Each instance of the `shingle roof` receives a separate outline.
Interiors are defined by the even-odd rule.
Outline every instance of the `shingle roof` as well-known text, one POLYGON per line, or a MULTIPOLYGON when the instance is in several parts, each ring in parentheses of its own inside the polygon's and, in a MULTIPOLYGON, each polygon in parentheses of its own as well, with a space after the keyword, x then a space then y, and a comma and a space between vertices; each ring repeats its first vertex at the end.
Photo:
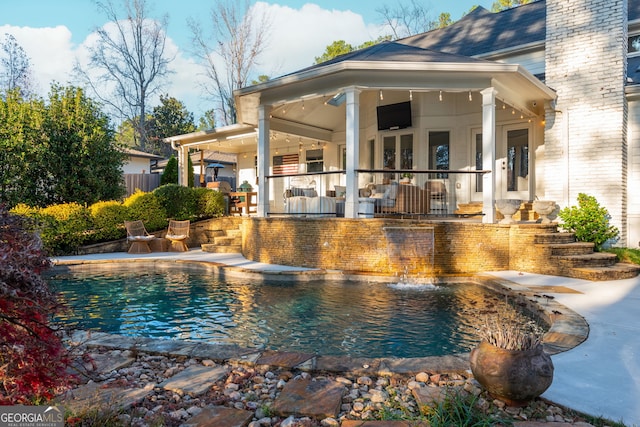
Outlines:
POLYGON ((298 71, 296 73, 347 61, 351 61, 410 62, 455 63, 482 63, 487 61, 456 54, 444 52, 440 52, 416 46, 412 46, 392 41, 385 41, 366 48, 357 50, 334 58, 329 60, 298 71))
MULTIPOLYGON (((539 0, 499 12, 493 13, 482 7, 478 7, 458 21, 449 26, 391 42, 385 42, 340 56, 326 62, 309 67, 296 73, 345 61, 387 61, 410 62, 473 62, 472 57, 480 57, 492 53, 537 43, 544 43, 546 35, 546 0, 539 0)), ((628 18, 630 22, 640 20, 640 0, 628 0, 628 18)), ((630 59, 628 76, 634 76, 639 63, 630 59)), ((537 77, 544 79, 542 75, 537 77)))
POLYGON ((475 56, 537 42, 545 42, 546 1, 536 1, 531 3, 496 13, 490 12, 482 7, 478 7, 458 21, 447 27, 431 31, 399 40, 400 43, 456 54, 470 56, 475 56))

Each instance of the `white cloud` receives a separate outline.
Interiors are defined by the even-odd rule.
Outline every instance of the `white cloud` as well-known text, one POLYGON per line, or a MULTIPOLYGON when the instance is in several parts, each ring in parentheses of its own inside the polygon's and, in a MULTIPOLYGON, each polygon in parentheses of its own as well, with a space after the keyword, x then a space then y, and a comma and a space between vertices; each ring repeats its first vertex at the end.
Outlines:
POLYGON ((13 35, 18 43, 29 57, 35 85, 38 95, 44 96, 48 93, 51 82, 56 81, 62 84, 69 83, 74 62, 74 49, 71 39, 71 31, 65 26, 36 28, 28 27, 18 27, 6 25, 0 27, 0 34, 8 33, 13 35))
MULTIPOLYGON (((362 16, 350 11, 328 10, 310 2, 297 9, 258 1, 253 7, 255 12, 268 14, 271 22, 267 48, 260 57, 260 63, 254 70, 255 76, 265 74, 271 77, 277 77, 312 65, 316 57, 322 55, 326 47, 336 40, 343 40, 355 46, 378 37, 382 32, 380 27, 365 24, 362 16)), ((51 82, 56 81, 62 84, 79 84, 73 80, 73 68, 76 60, 85 68, 88 62, 88 48, 98 40, 95 33, 88 34, 80 45, 73 44, 71 31, 65 26, 35 28, 4 25, 0 27, 0 34, 11 33, 30 58, 38 95, 46 98, 51 82)), ((187 53, 191 46, 177 46, 172 39, 167 38, 167 53, 175 58, 169 67, 174 71, 162 91, 184 102, 197 121, 204 111, 212 107, 202 91, 202 70, 193 57, 187 53)), ((150 107, 157 105, 158 100, 153 99, 150 107)))
POLYGON ((356 46, 366 41, 375 39, 383 33, 380 27, 365 24, 362 16, 350 11, 332 10, 324 9, 316 4, 308 3, 298 9, 280 5, 258 2, 254 7, 258 10, 265 10, 271 20, 269 45, 262 55, 259 67, 262 71, 258 74, 266 74, 272 77, 292 72, 312 65, 317 57, 323 54, 326 47, 335 41, 342 40, 356 46))

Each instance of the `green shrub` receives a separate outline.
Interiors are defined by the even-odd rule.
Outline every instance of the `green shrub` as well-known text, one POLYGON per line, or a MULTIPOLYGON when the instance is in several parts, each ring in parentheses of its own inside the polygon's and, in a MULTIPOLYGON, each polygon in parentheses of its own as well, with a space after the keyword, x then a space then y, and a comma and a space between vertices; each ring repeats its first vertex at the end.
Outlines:
POLYGON ((158 197, 153 193, 148 193, 138 190, 126 199, 123 204, 127 207, 128 213, 128 220, 142 220, 147 231, 154 231, 162 229, 168 225, 167 214, 158 197))
POLYGON ((161 185, 170 184, 178 184, 178 162, 174 155, 172 155, 168 160, 164 170, 161 176, 161 185))
POLYGON ((573 206, 562 209, 559 213, 559 216, 562 220, 560 227, 571 232, 575 233, 577 240, 587 242, 593 242, 596 250, 600 250, 606 243, 614 242, 618 240, 619 236, 619 231, 616 227, 609 224, 611 217, 606 208, 600 206, 595 197, 583 193, 578 193, 578 207, 573 206))
POLYGON ((176 184, 167 184, 156 188, 153 192, 156 196, 165 210, 168 218, 180 220, 191 219, 197 217, 198 201, 193 188, 181 186, 176 184))
POLYGON ((57 255, 74 253, 88 238, 87 230, 93 228, 91 216, 87 208, 77 203, 73 202, 48 206, 40 210, 38 217, 42 226, 41 235, 44 245, 52 254, 57 255))
POLYGON ((223 216, 225 212, 225 202, 223 193, 200 187, 193 189, 196 195, 198 208, 197 209, 197 215, 200 219, 215 218, 223 216))
POLYGON ((88 208, 92 217, 94 226, 92 241, 97 242, 101 241, 116 240, 126 236, 126 231, 124 228, 124 221, 129 217, 128 208, 118 201, 102 201, 93 204, 88 208))

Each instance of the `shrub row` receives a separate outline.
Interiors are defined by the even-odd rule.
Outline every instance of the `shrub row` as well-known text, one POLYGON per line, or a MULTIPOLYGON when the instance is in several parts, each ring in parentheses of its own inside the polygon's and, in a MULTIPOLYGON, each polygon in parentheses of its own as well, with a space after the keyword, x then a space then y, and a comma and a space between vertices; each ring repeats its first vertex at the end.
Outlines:
POLYGON ((142 220, 149 232, 160 230, 167 226, 169 218, 181 220, 189 219, 193 221, 223 216, 225 203, 222 193, 203 188, 182 187, 176 184, 166 184, 150 192, 137 191, 123 201, 101 201, 86 207, 77 203, 67 203, 40 208, 30 207, 21 203, 12 209, 12 213, 25 216, 33 219, 46 251, 52 255, 72 254, 82 245, 120 239, 126 237, 124 220, 142 220))

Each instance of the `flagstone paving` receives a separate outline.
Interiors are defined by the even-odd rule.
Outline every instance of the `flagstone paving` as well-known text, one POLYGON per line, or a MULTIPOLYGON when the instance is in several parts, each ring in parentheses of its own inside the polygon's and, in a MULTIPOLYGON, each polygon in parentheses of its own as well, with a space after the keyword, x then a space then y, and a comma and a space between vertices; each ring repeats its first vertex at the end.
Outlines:
POLYGON ((229 373, 229 369, 224 366, 219 366, 213 367, 201 365, 193 365, 158 385, 166 390, 173 391, 184 394, 188 394, 194 396, 198 396, 208 391, 212 384, 222 379, 229 373))
POLYGON ((301 379, 291 381, 286 384, 275 401, 273 407, 274 412, 280 415, 287 416, 291 415, 311 417, 321 419, 338 416, 343 395, 346 390, 344 384, 331 380, 321 380, 301 379))
POLYGON ((91 382, 65 393, 58 401, 64 406, 71 411, 78 413, 82 412, 88 409, 95 408, 97 404, 116 409, 126 409, 130 408, 150 394, 155 386, 155 384, 149 384, 143 388, 137 388, 121 387, 91 382))
POLYGON ((219 406, 211 406, 203 409, 201 413, 190 419, 188 421, 186 425, 200 427, 243 427, 247 426, 253 417, 254 413, 251 411, 219 406))

